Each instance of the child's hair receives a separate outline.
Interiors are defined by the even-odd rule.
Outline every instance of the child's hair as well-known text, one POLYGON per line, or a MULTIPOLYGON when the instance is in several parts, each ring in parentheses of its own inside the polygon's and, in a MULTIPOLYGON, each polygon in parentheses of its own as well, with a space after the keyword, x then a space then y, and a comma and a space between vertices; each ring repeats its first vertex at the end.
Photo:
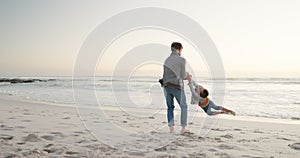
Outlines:
POLYGON ((206 89, 204 89, 203 92, 200 93, 200 95, 202 98, 206 98, 209 94, 208 90, 206 89))

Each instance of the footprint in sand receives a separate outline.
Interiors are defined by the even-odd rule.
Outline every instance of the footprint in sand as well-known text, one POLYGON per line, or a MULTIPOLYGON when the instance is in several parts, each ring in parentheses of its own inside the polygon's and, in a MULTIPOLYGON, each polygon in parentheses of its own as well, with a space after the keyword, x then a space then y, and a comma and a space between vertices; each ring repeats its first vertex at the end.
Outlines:
POLYGON ((88 143, 90 141, 84 140, 79 140, 81 141, 79 141, 75 142, 80 144, 83 143, 88 143))
POLYGON ((24 137, 23 136, 23 141, 34 142, 40 141, 39 137, 37 136, 39 135, 34 134, 30 134, 28 135, 24 137))
POLYGON ((68 151, 64 154, 71 155, 76 155, 80 153, 73 151, 72 151, 68 151))
POLYGON ((33 122, 30 120, 21 120, 21 122, 33 122))
POLYGON ((66 116, 61 119, 70 119, 70 117, 68 116, 66 116))
POLYGON ((287 141, 291 141, 291 139, 283 137, 279 137, 276 139, 286 140, 287 141))
POLYGON ((241 140, 237 140, 237 142, 245 143, 246 142, 260 142, 258 140, 254 139, 248 139, 250 140, 246 139, 239 139, 241 140))
POLYGON ((79 134, 86 134, 86 132, 80 131, 74 131, 74 133, 79 134))
POLYGON ((144 155, 144 153, 138 152, 129 152, 129 155, 140 157, 143 157, 144 155))
POLYGON ((43 138, 43 139, 51 141, 54 140, 54 136, 50 135, 45 135, 40 137, 43 138))
POLYGON ((218 143, 223 142, 225 141, 220 140, 222 139, 217 137, 215 139, 218 143))
POLYGON ((222 158, 231 158, 231 156, 225 153, 216 153, 215 155, 222 158))
POLYGON ((12 140, 13 138, 13 136, 2 134, 0 135, 0 139, 5 140, 12 140))
POLYGON ((162 152, 167 150, 167 148, 165 147, 160 147, 162 148, 158 148, 154 150, 157 151, 162 152))
POLYGON ((54 153, 56 150, 52 148, 50 149, 44 149, 42 150, 48 153, 54 153))
POLYGON ((22 145, 26 143, 27 142, 18 142, 15 144, 22 145))
POLYGON ((147 118, 151 119, 155 119, 155 117, 153 116, 151 116, 147 118))
POLYGON ((192 154, 188 154, 189 157, 193 157, 202 158, 207 158, 208 157, 207 154, 206 154, 202 152, 193 152, 192 154))
POLYGON ((64 134, 61 132, 50 132, 50 134, 54 134, 56 136, 64 137, 64 134))
POLYGON ((210 130, 217 131, 227 131, 225 129, 215 128, 214 128, 210 130))
POLYGON ((27 109, 23 109, 23 111, 26 111, 27 112, 31 110, 27 109))
POLYGON ((208 149, 208 151, 212 152, 216 152, 218 150, 214 149, 208 149))
POLYGON ((23 129, 27 127, 21 126, 15 126, 15 128, 23 129))
POLYGON ((0 125, 1 129, 0 127, 1 130, 9 131, 13 130, 13 127, 7 125, 1 124, 3 125, 0 125))
POLYGON ((263 132, 258 130, 254 130, 253 133, 265 133, 263 132))
POLYGON ((221 137, 229 139, 232 139, 233 137, 233 135, 231 134, 225 134, 227 135, 223 135, 219 136, 221 137))
POLYGON ((242 131, 242 129, 236 128, 235 127, 234 131, 242 131))
POLYGON ((44 147, 48 148, 52 146, 54 144, 48 144, 44 146, 44 147))
MULTIPOLYGON (((243 158, 264 158, 260 156, 255 156, 247 155, 242 155, 243 158)), ((269 157, 272 158, 272 157, 273 156, 269 157)))
POLYGON ((220 144, 218 147, 218 148, 223 149, 234 149, 234 146, 230 146, 225 144, 220 144))

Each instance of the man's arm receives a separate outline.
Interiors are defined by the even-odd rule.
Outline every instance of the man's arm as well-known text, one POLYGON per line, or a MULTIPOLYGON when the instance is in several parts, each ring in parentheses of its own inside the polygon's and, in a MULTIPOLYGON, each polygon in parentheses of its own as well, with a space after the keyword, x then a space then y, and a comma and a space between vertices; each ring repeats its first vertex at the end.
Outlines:
POLYGON ((182 59, 183 59, 181 67, 181 72, 180 76, 184 81, 186 79, 189 74, 188 73, 187 71, 186 73, 186 61, 183 57, 182 59))

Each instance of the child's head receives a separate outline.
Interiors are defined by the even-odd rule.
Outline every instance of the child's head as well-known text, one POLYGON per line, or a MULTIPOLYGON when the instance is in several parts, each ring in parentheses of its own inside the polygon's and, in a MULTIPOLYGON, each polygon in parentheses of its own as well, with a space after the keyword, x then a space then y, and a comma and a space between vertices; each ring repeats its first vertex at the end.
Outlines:
POLYGON ((203 98, 206 98, 209 94, 208 90, 203 88, 202 92, 200 92, 200 96, 203 98))
POLYGON ((208 90, 202 87, 198 87, 195 89, 199 95, 203 98, 206 98, 209 94, 208 90))

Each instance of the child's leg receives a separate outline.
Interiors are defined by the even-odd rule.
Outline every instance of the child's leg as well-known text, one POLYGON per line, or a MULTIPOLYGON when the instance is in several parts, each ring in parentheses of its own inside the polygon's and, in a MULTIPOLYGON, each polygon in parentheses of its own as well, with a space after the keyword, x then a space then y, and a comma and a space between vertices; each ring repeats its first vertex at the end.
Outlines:
POLYGON ((211 108, 215 109, 216 110, 221 110, 221 112, 216 112, 216 114, 229 114, 229 113, 235 116, 235 112, 231 110, 225 108, 221 106, 219 106, 215 104, 211 101, 210 105, 211 103, 211 108))
POLYGON ((222 111, 215 111, 211 113, 214 115, 223 114, 228 114, 228 112, 222 111))
POLYGON ((209 115, 213 115, 224 114, 228 114, 224 111, 213 111, 211 110, 212 108, 216 110, 222 110, 222 107, 220 106, 215 105, 211 100, 207 108, 206 113, 209 115))

